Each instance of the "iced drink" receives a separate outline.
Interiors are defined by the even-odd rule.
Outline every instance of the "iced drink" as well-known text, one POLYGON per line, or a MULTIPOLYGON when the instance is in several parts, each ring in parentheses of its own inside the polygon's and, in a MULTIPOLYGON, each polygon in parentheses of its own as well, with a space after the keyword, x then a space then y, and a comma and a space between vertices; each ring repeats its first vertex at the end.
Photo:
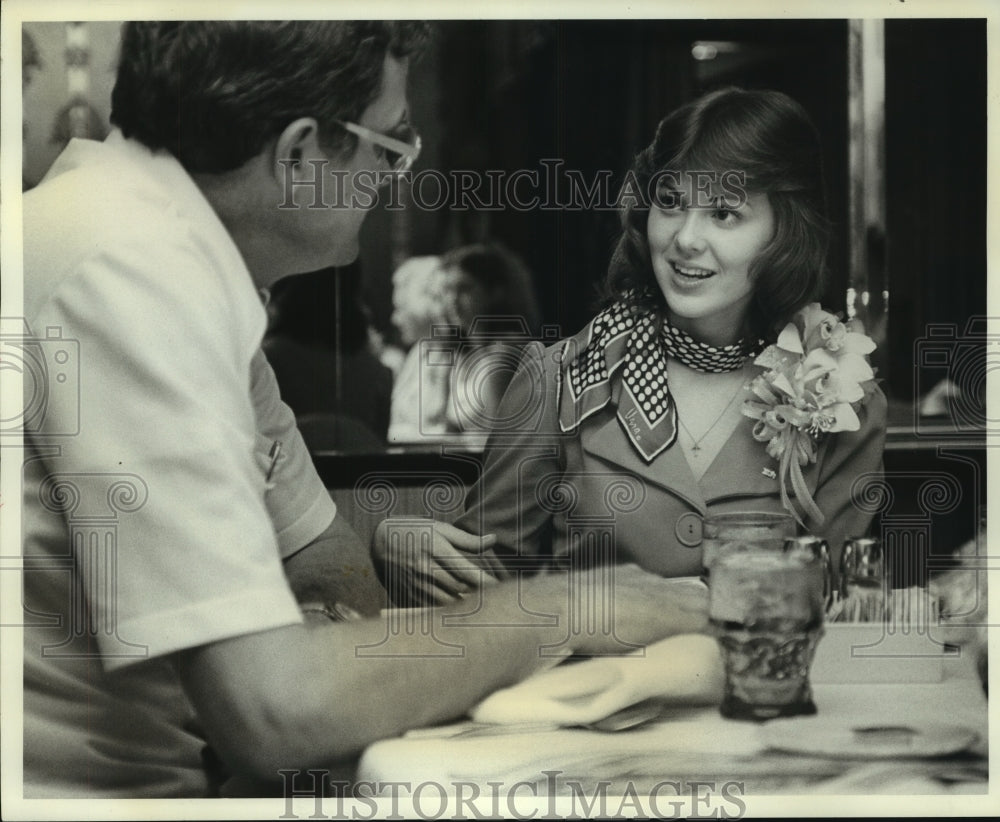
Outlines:
POLYGON ((778 553, 784 550, 785 539, 796 536, 796 522, 790 514, 764 512, 730 512, 707 517, 704 521, 702 550, 703 554, 704 578, 709 581, 712 565, 721 557, 737 551, 765 551, 778 553))
POLYGON ((719 558, 711 569, 709 618, 723 654, 726 676, 725 695, 720 710, 725 717, 759 720, 816 713, 809 681, 809 673, 816 647, 823 630, 823 564, 816 558, 800 553, 733 551, 719 558))

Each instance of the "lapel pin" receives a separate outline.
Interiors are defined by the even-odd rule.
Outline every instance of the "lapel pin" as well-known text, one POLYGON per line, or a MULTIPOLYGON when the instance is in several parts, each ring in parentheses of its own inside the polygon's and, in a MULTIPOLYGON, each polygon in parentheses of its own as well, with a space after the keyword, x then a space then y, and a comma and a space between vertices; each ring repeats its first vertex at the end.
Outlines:
POLYGON ((761 473, 766 477, 770 479, 776 479, 777 477, 776 471, 770 468, 764 467, 761 473))

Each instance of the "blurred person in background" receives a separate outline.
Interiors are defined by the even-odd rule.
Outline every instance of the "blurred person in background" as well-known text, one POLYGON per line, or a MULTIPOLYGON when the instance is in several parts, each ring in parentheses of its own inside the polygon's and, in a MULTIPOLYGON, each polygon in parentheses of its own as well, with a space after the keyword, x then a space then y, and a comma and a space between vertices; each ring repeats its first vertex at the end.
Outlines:
POLYGON ((499 244, 474 244, 453 249, 441 258, 441 269, 445 272, 454 296, 459 342, 450 384, 447 418, 450 430, 466 432, 490 430, 497 421, 497 409, 520 360, 523 347, 539 332, 540 314, 530 273, 521 258, 499 244))
POLYGON ((457 319, 455 312, 455 293, 452 283, 440 266, 440 258, 436 256, 423 256, 408 259, 393 273, 393 311, 391 319, 404 350, 392 390, 391 413, 388 437, 390 443, 418 442, 422 439, 438 437, 448 432, 447 411, 449 367, 438 367, 427 369, 421 367, 422 341, 431 339, 436 327, 455 326, 457 319))
POLYGON ((392 321, 405 345, 410 346, 394 386, 392 419, 389 438, 391 442, 416 442, 454 434, 489 431, 496 419, 495 412, 520 359, 521 349, 538 331, 539 311, 530 274, 520 258, 498 244, 475 244, 455 248, 442 256, 413 258, 395 272, 392 321))

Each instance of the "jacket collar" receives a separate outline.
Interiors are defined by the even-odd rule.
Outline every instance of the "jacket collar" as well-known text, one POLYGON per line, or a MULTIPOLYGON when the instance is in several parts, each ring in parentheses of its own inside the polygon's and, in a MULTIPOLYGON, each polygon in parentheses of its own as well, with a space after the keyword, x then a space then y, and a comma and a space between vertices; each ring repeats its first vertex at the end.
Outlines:
POLYGON ((777 462, 767 456, 764 444, 755 441, 749 432, 750 420, 745 418, 739 422, 699 482, 695 478, 680 443, 665 450, 649 463, 643 461, 627 441, 615 414, 620 386, 619 382, 613 391, 612 401, 592 423, 581 425, 581 444, 584 450, 592 455, 617 466, 661 488, 705 516, 709 504, 729 496, 769 496, 778 493, 778 480, 766 474, 765 469, 777 470, 777 462))

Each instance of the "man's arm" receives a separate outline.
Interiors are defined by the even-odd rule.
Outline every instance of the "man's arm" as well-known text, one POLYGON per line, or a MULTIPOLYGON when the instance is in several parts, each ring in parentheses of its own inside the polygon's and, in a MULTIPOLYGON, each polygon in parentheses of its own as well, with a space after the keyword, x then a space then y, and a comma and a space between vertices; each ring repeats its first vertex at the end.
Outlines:
POLYGON ((297 427, 294 413, 281 399, 276 376, 263 351, 258 349, 251 362, 251 394, 254 407, 260 465, 266 473, 265 503, 276 531, 283 558, 285 575, 298 602, 303 605, 345 606, 362 615, 377 615, 387 598, 375 575, 369 553, 340 511, 334 515, 335 508, 314 467, 312 459, 297 427), (328 526, 315 536, 327 521, 328 526))
POLYGON ((353 529, 339 512, 326 530, 310 543, 284 560, 285 574, 299 604, 316 603, 332 608, 335 604, 348 607, 362 616, 377 616, 387 603, 386 592, 377 578, 369 552, 353 529))
POLYGON ((705 594, 680 592, 670 582, 632 567, 617 567, 614 578, 615 632, 571 634, 569 615, 595 598, 585 582, 560 573, 484 588, 472 625, 443 625, 442 614, 468 614, 473 603, 467 600, 433 612, 422 631, 390 633, 386 620, 366 620, 349 623, 318 622, 243 635, 176 654, 184 688, 200 716, 212 745, 238 775, 274 780, 278 769, 322 766, 355 754, 377 739, 395 736, 408 729, 458 717, 490 692, 513 683, 550 664, 561 653, 622 653, 621 641, 644 643, 675 634, 704 631, 707 623, 705 594), (536 627, 523 625, 525 613, 550 613, 556 618, 536 627), (459 651, 455 656, 430 655, 427 646, 459 651), (433 634, 425 627, 434 619, 433 634))

